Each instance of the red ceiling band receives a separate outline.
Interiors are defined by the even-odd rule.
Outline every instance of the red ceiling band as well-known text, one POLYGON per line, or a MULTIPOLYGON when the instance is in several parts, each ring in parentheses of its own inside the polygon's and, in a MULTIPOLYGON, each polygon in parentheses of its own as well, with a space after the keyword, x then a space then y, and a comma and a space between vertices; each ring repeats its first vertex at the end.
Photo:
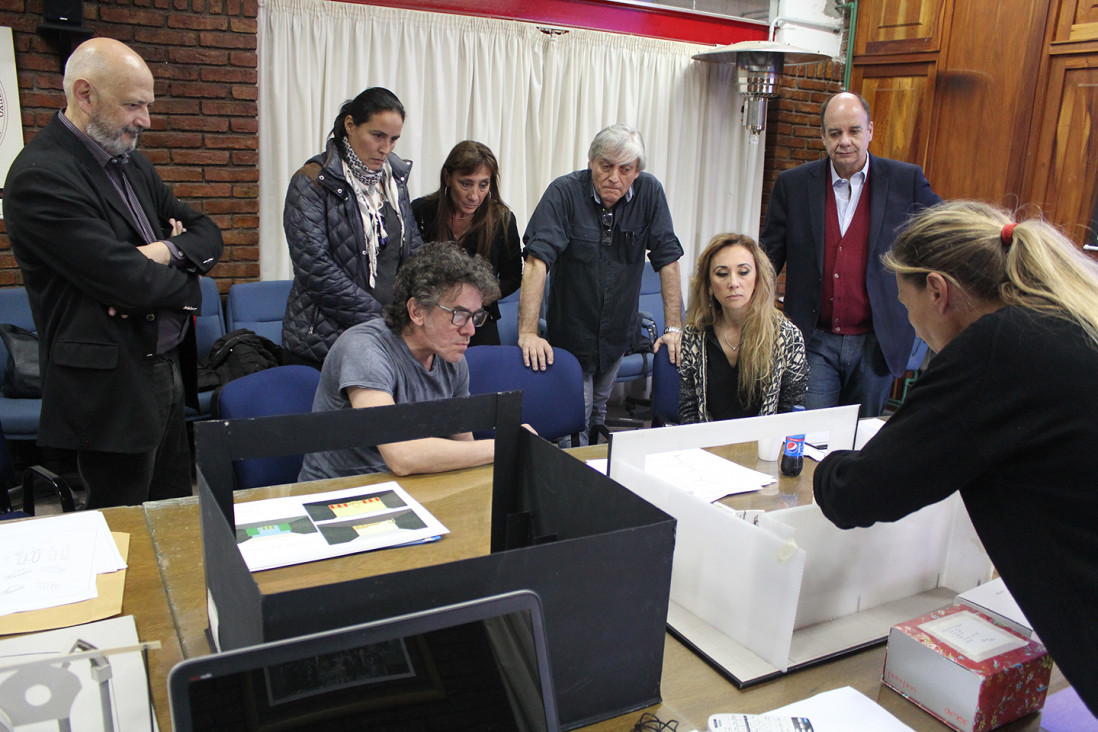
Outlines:
POLYGON ((483 0, 472 4, 465 0, 350 0, 363 4, 522 21, 535 23, 623 33, 648 37, 705 44, 722 45, 748 40, 767 40, 769 27, 764 23, 689 12, 665 6, 588 0, 483 0))

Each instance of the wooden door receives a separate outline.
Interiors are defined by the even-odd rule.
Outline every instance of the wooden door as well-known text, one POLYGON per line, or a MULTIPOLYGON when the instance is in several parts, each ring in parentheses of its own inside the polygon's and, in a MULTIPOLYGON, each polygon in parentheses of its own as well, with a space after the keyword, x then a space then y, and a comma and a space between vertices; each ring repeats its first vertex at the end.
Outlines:
POLYGON ((859 55, 897 54, 935 51, 939 49, 942 29, 947 25, 946 16, 952 3, 947 0, 888 0, 884 2, 863 2, 859 9, 855 39, 855 53, 859 55))
POLYGON ((1071 42, 1093 40, 1098 39, 1098 0, 1060 0, 1060 5, 1054 38, 1055 42, 1071 42))
POLYGON ((852 89, 857 90, 869 102, 873 120, 874 134, 869 151, 876 155, 925 166, 931 122, 936 65, 932 62, 901 64, 874 64, 854 67, 851 82, 852 89))
POLYGON ((940 61, 934 89, 936 106, 927 167, 934 189, 944 198, 964 198, 985 200, 1014 207, 1022 190, 1026 147, 1036 112, 1033 100, 1042 61, 1049 0, 967 0, 954 6, 951 32, 940 61))
POLYGON ((1087 54, 1054 57, 1051 62, 1047 97, 1039 127, 1032 183, 1027 198, 1040 207, 1046 217, 1064 229, 1065 233, 1078 243, 1095 243, 1094 233, 1089 228, 1098 198, 1098 51, 1087 54))

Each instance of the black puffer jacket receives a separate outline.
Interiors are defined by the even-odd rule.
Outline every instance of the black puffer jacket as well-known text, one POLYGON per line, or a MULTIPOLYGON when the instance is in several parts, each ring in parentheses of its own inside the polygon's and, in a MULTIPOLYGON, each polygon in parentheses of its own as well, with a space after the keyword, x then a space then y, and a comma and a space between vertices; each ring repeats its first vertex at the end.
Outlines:
MULTIPOLYGON (((380 315, 383 305, 371 295, 369 287, 369 260, 363 252, 364 233, 361 215, 353 191, 345 178, 335 141, 330 139, 324 152, 308 161, 291 179, 284 207, 284 226, 294 271, 294 279, 283 321, 283 346, 297 355, 322 362, 330 347, 344 330, 380 315)), ((399 192, 399 221, 384 221, 391 241, 395 241, 399 232, 401 264, 422 244, 421 235, 412 213, 407 183, 412 163, 390 153, 388 158, 399 192)))

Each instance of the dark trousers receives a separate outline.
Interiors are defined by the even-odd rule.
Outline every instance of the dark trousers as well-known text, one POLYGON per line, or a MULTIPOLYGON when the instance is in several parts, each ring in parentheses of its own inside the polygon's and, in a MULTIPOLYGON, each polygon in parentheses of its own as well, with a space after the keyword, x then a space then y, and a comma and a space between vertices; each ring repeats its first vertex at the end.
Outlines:
POLYGON ((191 455, 184 417, 184 391, 177 354, 173 353, 156 357, 152 376, 157 395, 158 423, 160 427, 160 438, 156 449, 140 453, 124 453, 84 450, 77 450, 77 466, 87 491, 87 508, 101 508, 113 506, 139 505, 145 501, 179 497, 191 495, 191 455))

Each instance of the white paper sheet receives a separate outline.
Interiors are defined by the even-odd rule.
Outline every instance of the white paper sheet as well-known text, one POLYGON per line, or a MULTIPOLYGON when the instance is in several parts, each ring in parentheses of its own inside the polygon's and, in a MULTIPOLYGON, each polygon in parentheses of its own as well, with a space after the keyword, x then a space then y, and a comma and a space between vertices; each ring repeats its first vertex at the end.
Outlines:
POLYGON ((850 686, 821 693, 807 699, 801 700, 770 711, 769 716, 796 716, 809 718, 814 732, 914 732, 911 728, 899 721, 882 707, 850 686))
POLYGON ((645 471, 677 488, 711 503, 729 495, 758 490, 777 480, 771 475, 750 469, 699 448, 692 448, 648 455, 645 460, 645 471))
POLYGON ((1000 577, 957 595, 955 604, 968 606, 992 612, 1019 626, 1018 630, 1025 630, 1024 634, 1030 635, 1035 640, 1039 640, 1032 632, 1032 626, 1000 577))
POLYGON ((248 567, 252 572, 361 552, 428 541, 438 538, 450 531, 395 482, 386 483, 307 495, 270 499, 236 504, 234 508, 238 546, 248 567))
POLYGON ((101 512, 87 511, 0 525, 0 615, 69 604, 97 597, 95 574, 113 572, 126 567, 101 512))
MULTIPOLYGON (((806 435, 804 455, 818 462, 823 460, 833 450, 829 445, 829 432, 815 432, 806 435)), ((858 419, 853 450, 861 450, 865 445, 885 424, 885 420, 876 417, 872 418, 858 419)))
MULTIPOLYGON (((58 630, 36 633, 0 641, 0 691, 13 693, 27 684, 12 667, 24 662, 71 653, 78 639, 98 649, 106 649, 133 646, 139 642, 133 616, 123 616, 103 621, 58 630)), ((148 732, 157 728, 151 718, 146 671, 141 651, 107 655, 103 658, 109 663, 111 716, 114 729, 120 732, 148 732)), ((53 676, 63 676, 76 681, 77 686, 67 694, 75 694, 68 719, 74 732, 97 732, 104 729, 101 684, 92 677, 92 662, 87 658, 74 661, 66 670, 50 664, 53 676)), ((18 726, 19 732, 57 732, 57 720, 18 726)), ((11 713, 11 700, 0 697, 0 707, 11 713)), ((55 686, 56 698, 60 701, 69 698, 55 686)), ((31 686, 30 693, 43 690, 31 686)))

